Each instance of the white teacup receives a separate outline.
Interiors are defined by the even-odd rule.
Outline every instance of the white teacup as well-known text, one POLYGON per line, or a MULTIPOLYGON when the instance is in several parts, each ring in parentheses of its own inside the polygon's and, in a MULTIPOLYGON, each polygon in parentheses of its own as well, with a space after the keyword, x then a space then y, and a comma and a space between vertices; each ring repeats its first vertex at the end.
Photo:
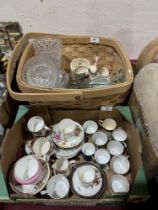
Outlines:
POLYGON ((39 116, 34 116, 32 117, 28 120, 27 127, 29 131, 30 132, 35 136, 45 136, 46 132, 50 130, 50 128, 46 126, 46 125, 43 118, 39 116))
POLYGON ((89 121, 84 122, 83 127, 85 133, 91 135, 95 133, 98 129, 98 126, 96 122, 91 120, 87 120, 89 121))
POLYGON ((41 162, 32 155, 27 155, 20 159, 15 163, 14 170, 13 174, 16 181, 19 183, 24 185, 35 184, 39 182, 40 182, 43 177, 43 174, 41 162))
POLYGON ((109 131, 113 131, 117 126, 117 124, 115 120, 111 118, 108 118, 104 120, 99 120, 99 124, 106 130, 109 131))
POLYGON ((67 159, 63 158, 58 158, 52 166, 54 174, 62 174, 66 176, 68 176, 70 174, 72 166, 76 163, 76 160, 74 160, 68 161, 67 159))
POLYGON ((128 180, 125 176, 119 175, 113 175, 110 179, 110 186, 113 192, 116 193, 128 193, 130 189, 130 185, 128 180))
POLYGON ((94 181, 96 177, 96 173, 94 168, 90 166, 85 167, 87 168, 84 167, 80 168, 79 173, 78 171, 79 178, 82 183, 82 184, 86 186, 93 185, 94 181))
POLYGON ((124 129, 120 128, 115 129, 112 133, 112 137, 116 140, 122 142, 126 140, 127 140, 127 136, 128 138, 127 133, 124 129))
POLYGON ((91 160, 92 160, 92 154, 93 156, 96 150, 96 148, 94 144, 92 143, 84 143, 82 147, 82 152, 84 159, 88 161, 91 160))
POLYGON ((66 141, 72 140, 73 136, 74 138, 74 134, 76 127, 75 122, 71 119, 67 118, 62 120, 59 122, 59 129, 63 134, 66 141))
POLYGON ((103 146, 107 143, 108 139, 107 133, 106 135, 104 132, 96 132, 94 135, 93 133, 92 140, 97 147, 103 146))
POLYGON ((105 149, 98 149, 95 153, 94 157, 96 162, 101 166, 103 167, 107 166, 107 164, 110 160, 110 153, 105 149))
POLYGON ((46 188, 46 190, 45 191, 41 191, 41 194, 44 195, 48 194, 51 198, 58 199, 60 199, 68 197, 70 188, 70 185, 68 180, 64 175, 60 174, 56 175, 55 175, 51 177, 47 183, 46 188))
POLYGON ((111 159, 110 164, 110 166, 113 172, 119 174, 125 174, 129 171, 130 167, 130 163, 127 157, 123 155, 117 155, 119 156, 115 156, 111 159))
POLYGON ((110 153, 110 154, 114 156, 121 155, 124 151, 124 150, 127 146, 123 141, 123 144, 118 141, 114 140, 110 140, 112 141, 109 141, 107 145, 107 149, 110 153))
POLYGON ((53 154, 55 150, 54 146, 52 142, 48 140, 49 139, 45 137, 42 137, 38 138, 35 140, 26 141, 28 142, 25 145, 25 150, 26 154, 35 154, 35 155, 43 157, 45 160, 49 160, 49 159, 53 154))

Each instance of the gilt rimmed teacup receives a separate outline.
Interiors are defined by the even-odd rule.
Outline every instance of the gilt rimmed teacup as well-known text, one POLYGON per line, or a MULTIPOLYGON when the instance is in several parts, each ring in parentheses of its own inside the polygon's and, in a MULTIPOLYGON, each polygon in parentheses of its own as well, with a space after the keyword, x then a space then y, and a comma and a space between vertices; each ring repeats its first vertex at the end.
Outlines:
POLYGON ((50 129, 46 124, 43 118, 39 116, 34 116, 32 117, 28 120, 27 127, 29 132, 30 132, 35 136, 45 136, 48 130, 49 131, 50 129))

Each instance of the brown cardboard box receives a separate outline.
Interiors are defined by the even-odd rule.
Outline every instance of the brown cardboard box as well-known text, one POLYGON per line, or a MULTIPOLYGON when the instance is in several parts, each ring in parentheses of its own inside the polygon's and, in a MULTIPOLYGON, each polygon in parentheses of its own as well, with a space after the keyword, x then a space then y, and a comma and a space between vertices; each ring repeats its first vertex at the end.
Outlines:
MULTIPOLYGON (((111 203, 115 203, 120 201, 124 201, 127 199, 133 199, 132 195, 130 194, 133 190, 136 178, 139 176, 140 169, 142 168, 142 164, 140 150, 141 145, 139 137, 137 132, 134 126, 122 117, 122 115, 116 110, 109 112, 93 110, 60 110, 51 110, 46 107, 32 107, 28 113, 16 123, 13 126, 9 131, 3 144, 1 148, 1 160, 0 162, 5 183, 8 183, 8 175, 11 167, 16 160, 17 159, 17 155, 20 149, 24 145, 26 138, 26 123, 29 118, 34 115, 39 115, 43 117, 47 124, 53 124, 58 122, 65 117, 70 118, 77 121, 81 124, 88 119, 95 120, 97 123, 99 119, 103 119, 111 117, 115 119, 118 123, 121 126, 128 132, 127 149, 127 153, 130 157, 130 161, 131 165, 130 172, 128 173, 128 177, 130 181, 131 187, 131 192, 127 195, 114 194, 109 190, 109 186, 107 185, 105 192, 102 198, 98 199, 82 199, 74 195, 70 196, 68 199, 56 200, 48 198, 38 197, 24 197, 16 195, 10 189, 7 185, 7 189, 11 198, 13 198, 18 202, 26 202, 41 203, 49 205, 94 205, 98 205, 111 203)), ((108 180, 111 173, 110 172, 106 172, 108 180)), ((139 196, 134 198, 137 200, 141 198, 139 196)), ((139 187, 143 183, 139 183, 139 187)))
MULTIPOLYGON (((143 151, 142 152, 143 161, 144 167, 148 180, 149 180, 158 174, 158 157, 152 146, 150 138, 151 138, 148 130, 147 123, 148 123, 146 118, 146 120, 144 120, 143 111, 139 103, 138 102, 136 97, 134 91, 132 91, 129 101, 129 104, 133 118, 135 126, 137 127, 141 138, 143 151)), ((151 107, 152 109, 152 104, 151 107)))
POLYGON ((6 101, 0 104, 0 123, 7 128, 8 126, 10 127, 13 122, 14 118, 15 118, 18 107, 18 103, 16 102, 8 96, 6 101))

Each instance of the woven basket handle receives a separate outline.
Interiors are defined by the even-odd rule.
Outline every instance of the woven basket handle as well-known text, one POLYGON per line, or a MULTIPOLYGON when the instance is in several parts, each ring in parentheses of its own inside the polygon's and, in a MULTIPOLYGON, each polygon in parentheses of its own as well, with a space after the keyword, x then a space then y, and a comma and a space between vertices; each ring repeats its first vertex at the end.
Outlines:
POLYGON ((153 40, 147 45, 145 47, 142 51, 138 58, 137 64, 136 68, 138 72, 142 67, 143 67, 148 64, 154 62, 154 60, 156 57, 157 54, 158 56, 158 38, 157 38, 153 40))

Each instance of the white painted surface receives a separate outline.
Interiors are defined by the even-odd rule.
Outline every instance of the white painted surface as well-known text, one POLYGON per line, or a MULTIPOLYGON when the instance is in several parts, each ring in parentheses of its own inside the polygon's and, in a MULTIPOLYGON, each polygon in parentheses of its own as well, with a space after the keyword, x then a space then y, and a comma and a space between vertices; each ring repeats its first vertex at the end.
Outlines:
POLYGON ((0 21, 19 21, 22 27, 24 33, 33 31, 40 32, 49 32, 65 34, 90 35, 101 36, 106 36, 113 37, 121 41, 122 45, 126 48, 130 58, 137 58, 140 52, 145 45, 154 38, 157 37, 158 31, 157 23, 158 17, 158 0, 152 0, 148 1, 142 0, 24 0, 0 0, 0 21))

